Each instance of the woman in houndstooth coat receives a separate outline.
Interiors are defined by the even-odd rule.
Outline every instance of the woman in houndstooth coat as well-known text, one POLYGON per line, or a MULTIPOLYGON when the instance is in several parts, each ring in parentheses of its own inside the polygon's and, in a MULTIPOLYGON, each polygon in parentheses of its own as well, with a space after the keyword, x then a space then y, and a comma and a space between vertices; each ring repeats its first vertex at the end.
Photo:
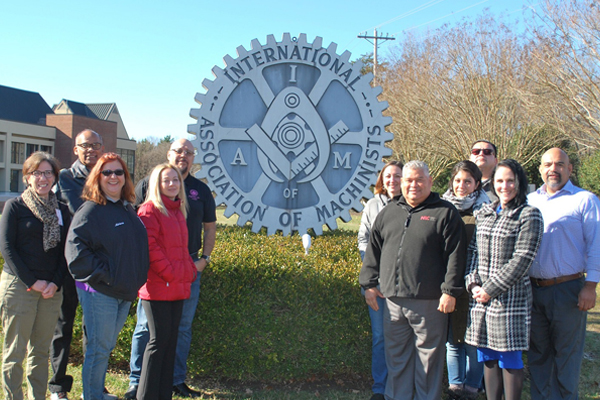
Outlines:
POLYGON ((522 351, 529 348, 532 297, 530 281, 527 273, 537 253, 543 232, 543 220, 540 210, 526 204, 527 181, 524 170, 516 161, 508 159, 499 163, 494 176, 494 189, 500 200, 492 204, 485 204, 475 215, 477 222, 475 236, 470 245, 465 284, 472 296, 465 342, 478 347, 478 359, 485 364, 484 373, 487 399, 501 399, 503 392, 506 400, 520 398, 524 378, 522 356, 522 351))

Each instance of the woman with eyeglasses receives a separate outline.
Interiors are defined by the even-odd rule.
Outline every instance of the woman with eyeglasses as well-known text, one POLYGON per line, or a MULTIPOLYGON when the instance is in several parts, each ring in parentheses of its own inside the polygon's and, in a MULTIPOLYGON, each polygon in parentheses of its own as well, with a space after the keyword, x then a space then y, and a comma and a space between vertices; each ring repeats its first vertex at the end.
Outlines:
POLYGON ((27 187, 23 194, 6 202, 0 223, 0 249, 5 261, 0 281, 0 306, 4 336, 2 364, 2 388, 6 399, 22 400, 23 362, 27 357, 27 378, 29 399, 42 400, 46 398, 49 349, 62 301, 62 294, 59 290, 67 270, 64 255, 64 248, 70 217, 67 206, 59 203, 51 189, 57 180, 59 169, 57 160, 50 154, 43 152, 35 152, 23 163, 23 179, 27 187))
POLYGON ((103 392, 109 357, 127 317, 132 301, 136 299, 139 288, 146 282, 149 267, 148 240, 146 230, 132 206, 135 199, 133 183, 124 161, 116 153, 104 153, 90 173, 83 190, 82 197, 85 201, 75 214, 68 234, 65 252, 69 270, 76 281, 78 295, 86 325, 87 346, 82 369, 83 396, 85 400, 103 400, 103 392))
POLYGON ((190 297, 191 284, 195 280, 197 271, 188 250, 188 230, 186 220, 186 199, 182 177, 179 171, 166 162, 154 168, 150 176, 147 200, 138 210, 138 214, 147 229, 150 255, 150 268, 147 281, 139 291, 139 297, 147 318, 150 338, 144 352, 141 376, 137 396, 137 400, 163 400, 172 398, 173 378, 179 325, 182 313, 184 300, 190 297))

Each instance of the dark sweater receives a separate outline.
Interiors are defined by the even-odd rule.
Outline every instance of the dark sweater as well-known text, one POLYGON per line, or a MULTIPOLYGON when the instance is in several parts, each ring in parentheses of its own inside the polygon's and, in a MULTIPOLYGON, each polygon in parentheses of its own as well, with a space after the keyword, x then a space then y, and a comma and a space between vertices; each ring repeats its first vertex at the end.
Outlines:
POLYGON ((379 214, 374 222, 368 247, 358 281, 364 289, 379 286, 384 297, 397 297, 423 299, 437 299, 444 293, 456 297, 463 291, 467 244, 464 224, 456 208, 448 202, 441 199, 437 193, 431 193, 429 197, 415 208, 411 208, 402 197, 389 203, 379 214))
POLYGON ((61 234, 61 242, 46 253, 43 248, 43 222, 39 220, 25 204, 21 196, 6 201, 0 224, 0 249, 5 260, 4 271, 12 275, 16 275, 27 287, 31 287, 38 280, 43 280, 55 283, 60 288, 67 270, 64 255, 65 241, 70 221, 69 209, 64 204, 58 203, 62 219, 61 234))
POLYGON ((146 282, 149 267, 148 240, 146 229, 130 204, 124 205, 123 201, 113 202, 108 200, 106 205, 102 205, 89 201, 85 202, 78 210, 74 216, 67 238, 65 249, 65 254, 70 272, 76 281, 87 283, 95 290, 105 295, 116 298, 131 301, 136 299, 139 288, 146 282))

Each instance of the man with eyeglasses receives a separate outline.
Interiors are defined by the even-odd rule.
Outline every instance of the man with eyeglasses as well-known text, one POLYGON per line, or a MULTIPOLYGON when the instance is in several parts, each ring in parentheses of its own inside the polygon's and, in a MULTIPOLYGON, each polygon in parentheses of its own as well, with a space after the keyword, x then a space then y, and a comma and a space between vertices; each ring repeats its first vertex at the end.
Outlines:
MULTIPOLYGON (((187 370, 187 359, 190 349, 192 334, 192 325, 199 297, 201 273, 210 261, 210 256, 214 247, 216 232, 216 209, 214 199, 208 186, 193 176, 190 172, 196 152, 191 142, 185 139, 179 139, 172 144, 168 152, 167 157, 169 164, 178 169, 182 175, 188 203, 187 223, 189 239, 189 251, 199 272, 196 280, 192 283, 190 298, 184 301, 177 342, 175 366, 173 380, 173 394, 184 397, 200 397, 201 393, 188 387, 185 382, 187 370), (198 256, 200 249, 202 256, 198 256)), ((149 339, 148 325, 145 313, 139 302, 137 312, 137 323, 133 336, 130 363, 130 385, 124 396, 125 399, 136 399, 142 365, 143 354, 149 339)), ((137 206, 145 201, 149 180, 147 176, 136 187, 136 200, 137 206)))
MULTIPOLYGON (((51 393, 51 400, 67 399, 73 383, 73 377, 66 374, 75 317, 78 304, 78 299, 74 281, 70 274, 67 274, 63 286, 63 300, 59 317, 50 348, 50 357, 53 375, 49 382, 49 389, 51 393)), ((73 151, 77 158, 70 168, 60 170, 58 181, 55 189, 58 200, 66 204, 72 216, 82 204, 81 194, 88 175, 104 152, 103 142, 101 136, 91 129, 85 129, 76 135, 73 151)), ((116 399, 116 396, 105 393, 105 400, 116 399)))
POLYGON ((492 180, 496 166, 498 162, 497 157, 497 149, 495 145, 489 141, 481 139, 475 142, 472 146, 470 160, 477 165, 482 173, 482 188, 493 202, 498 200, 498 198, 493 191, 493 184, 492 180))

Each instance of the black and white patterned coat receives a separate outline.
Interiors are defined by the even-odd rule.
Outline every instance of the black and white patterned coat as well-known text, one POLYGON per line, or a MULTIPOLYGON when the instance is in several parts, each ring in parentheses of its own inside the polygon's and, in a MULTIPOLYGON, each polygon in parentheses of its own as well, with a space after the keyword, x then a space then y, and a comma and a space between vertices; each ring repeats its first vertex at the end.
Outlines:
POLYGON ((498 214, 494 211, 498 203, 487 204, 475 213, 476 221, 476 232, 469 248, 467 265, 466 286, 470 290, 473 286, 480 285, 491 298, 487 304, 478 303, 471 298, 468 325, 465 341, 474 346, 501 351, 527 350, 529 346, 532 301, 531 284, 527 273, 537 253, 543 233, 543 221, 541 213, 537 208, 525 205, 512 209, 505 209, 498 214))

